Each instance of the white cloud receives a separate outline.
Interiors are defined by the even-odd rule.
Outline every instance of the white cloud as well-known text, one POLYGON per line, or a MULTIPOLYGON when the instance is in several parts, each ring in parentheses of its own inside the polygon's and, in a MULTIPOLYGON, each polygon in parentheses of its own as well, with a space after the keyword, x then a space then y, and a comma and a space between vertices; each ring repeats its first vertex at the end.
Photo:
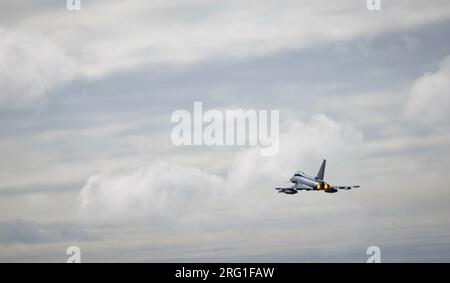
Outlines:
MULTIPOLYGON (((293 120, 287 121, 281 126, 282 130, 280 134, 280 154, 272 158, 261 157, 256 149, 250 149, 239 155, 231 165, 227 175, 227 184, 230 190, 238 190, 259 189, 263 187, 279 185, 280 180, 287 180, 294 171, 300 169, 299 167, 319 169, 318 168, 323 158, 328 158, 335 161, 345 157, 350 159, 357 155, 356 149, 361 145, 363 138, 362 133, 358 131, 349 125, 339 123, 323 115, 316 115, 309 121, 305 122, 298 120, 293 120)), ((312 175, 317 172, 311 172, 312 175)))
POLYGON ((47 94, 49 90, 75 78, 77 69, 87 78, 93 79, 147 64, 184 64, 214 58, 263 56, 281 50, 301 48, 324 42, 347 40, 362 36, 375 36, 380 33, 405 29, 450 18, 450 2, 444 0, 426 1, 398 1, 384 2, 382 12, 371 12, 367 10, 365 1, 357 0, 329 1, 277 1, 273 0, 257 1, 210 1, 204 0, 182 1, 127 1, 111 0, 86 3, 80 12, 69 12, 65 10, 64 3, 60 6, 50 5, 36 7, 33 3, 20 6, 12 5, 4 7, 0 3, 0 11, 14 10, 15 18, 5 16, 4 25, 21 32, 17 34, 1 29, 0 70, 3 88, 1 100, 19 100, 32 101, 47 94), (29 37, 30 34, 45 34, 45 39, 37 36, 29 37))
POLYGON ((435 72, 430 72, 425 74, 414 82, 405 110, 406 117, 424 124, 441 123, 447 123, 450 117, 450 57, 446 57, 440 64, 439 69, 435 72))
POLYGON ((63 50, 50 41, 40 36, 14 32, 0 27, 0 105, 7 106, 13 106, 32 103, 37 101, 44 97, 51 90, 75 78, 77 73, 75 63, 67 56, 63 50))
POLYGON ((146 167, 126 174, 112 175, 99 175, 91 176, 81 191, 79 198, 79 207, 82 217, 89 219, 93 218, 106 221, 117 221, 148 216, 178 216, 179 211, 186 213, 194 211, 212 198, 219 188, 224 186, 223 179, 213 174, 209 174, 198 169, 180 166, 163 162, 156 162, 146 167))
MULTIPOLYGON (((111 222, 129 219, 138 219, 142 217, 168 217, 172 219, 182 220, 200 214, 209 215, 216 205, 231 205, 236 212, 249 208, 249 204, 244 202, 253 199, 246 197, 238 197, 247 194, 254 195, 266 189, 270 191, 281 182, 288 179, 293 171, 297 170, 299 165, 317 168, 323 157, 333 158, 337 162, 345 157, 349 161, 356 155, 356 151, 362 142, 362 134, 350 126, 340 124, 322 115, 317 115, 306 123, 299 121, 288 121, 281 126, 283 130, 280 134, 280 152, 278 156, 272 157, 260 157, 258 148, 251 148, 238 153, 234 161, 230 165, 228 171, 222 176, 190 167, 167 163, 155 162, 147 167, 123 174, 101 174, 90 177, 82 189, 79 196, 79 212, 83 219, 111 222)), ((259 209, 253 205, 252 210, 259 209)))
POLYGON ((215 1, 196 0, 192 1, 126 1, 103 1, 86 4, 80 12, 71 13, 57 9, 46 9, 37 14, 35 10, 31 16, 17 24, 20 29, 44 33, 51 39, 66 50, 83 68, 83 72, 91 77, 99 77, 114 72, 149 63, 188 63, 219 56, 244 57, 259 56, 285 49, 301 48, 321 42, 347 40, 360 36, 372 36, 383 32, 408 28, 423 24, 450 18, 450 4, 446 1, 399 1, 383 3, 383 11, 378 13, 368 11, 364 1, 357 0, 333 1, 278 1, 271 0, 259 1, 215 1), (59 22, 56 29, 54 22, 59 22))

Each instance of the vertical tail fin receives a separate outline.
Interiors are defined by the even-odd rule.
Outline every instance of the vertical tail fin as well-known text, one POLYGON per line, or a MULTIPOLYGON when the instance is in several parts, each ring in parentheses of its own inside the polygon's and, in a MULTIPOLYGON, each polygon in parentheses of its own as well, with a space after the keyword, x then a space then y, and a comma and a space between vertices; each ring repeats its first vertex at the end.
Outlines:
POLYGON ((326 163, 326 160, 324 159, 319 170, 317 174, 316 179, 324 180, 324 176, 326 163))

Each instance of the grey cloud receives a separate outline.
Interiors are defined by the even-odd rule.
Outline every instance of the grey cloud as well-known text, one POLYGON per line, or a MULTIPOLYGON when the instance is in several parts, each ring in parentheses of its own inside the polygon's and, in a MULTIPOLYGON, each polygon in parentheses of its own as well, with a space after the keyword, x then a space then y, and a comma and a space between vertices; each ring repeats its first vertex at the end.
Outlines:
POLYGON ((87 232, 80 228, 78 224, 62 223, 39 223, 23 220, 13 220, 11 221, 6 221, 0 222, 0 244, 7 244, 22 243, 27 244, 50 243, 65 241, 83 241, 93 239, 87 232))
POLYGON ((51 185, 49 184, 38 186, 12 187, 0 187, 0 197, 11 196, 25 195, 38 194, 54 194, 72 192, 78 191, 79 185, 78 183, 67 183, 65 184, 51 185))

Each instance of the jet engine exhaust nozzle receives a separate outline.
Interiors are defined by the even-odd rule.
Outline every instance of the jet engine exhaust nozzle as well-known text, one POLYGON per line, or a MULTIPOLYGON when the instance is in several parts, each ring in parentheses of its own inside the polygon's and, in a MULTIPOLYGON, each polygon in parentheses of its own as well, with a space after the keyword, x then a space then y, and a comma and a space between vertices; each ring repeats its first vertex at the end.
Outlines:
POLYGON ((321 182, 323 183, 319 183, 316 185, 316 189, 319 190, 325 190, 325 191, 330 189, 331 188, 329 184, 325 182, 321 182))

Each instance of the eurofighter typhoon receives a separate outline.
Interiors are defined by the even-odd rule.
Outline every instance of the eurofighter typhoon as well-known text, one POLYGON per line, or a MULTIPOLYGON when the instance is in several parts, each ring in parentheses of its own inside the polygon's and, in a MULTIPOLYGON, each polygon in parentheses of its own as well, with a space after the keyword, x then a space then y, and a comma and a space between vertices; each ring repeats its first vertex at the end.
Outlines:
POLYGON ((323 160, 320 169, 315 177, 310 176, 301 171, 297 171, 294 175, 289 181, 294 184, 290 187, 284 188, 276 188, 279 193, 292 194, 296 194, 299 190, 312 191, 323 191, 329 193, 334 193, 340 190, 349 190, 353 188, 359 188, 359 185, 347 186, 334 186, 327 183, 324 179, 325 168, 326 164, 326 160, 323 160))

